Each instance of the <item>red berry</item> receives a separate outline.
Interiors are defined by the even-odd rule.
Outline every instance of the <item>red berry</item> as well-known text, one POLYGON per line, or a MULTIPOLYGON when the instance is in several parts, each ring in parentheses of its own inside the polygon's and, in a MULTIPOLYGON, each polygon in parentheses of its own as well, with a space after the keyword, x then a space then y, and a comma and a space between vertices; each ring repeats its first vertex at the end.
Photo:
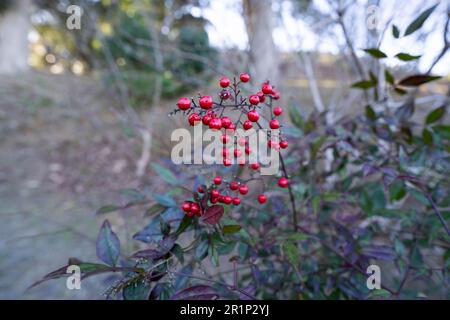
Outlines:
POLYGON ((273 90, 272 96, 274 100, 279 100, 280 98, 280 94, 275 90, 273 90))
POLYGON ((220 119, 218 118, 212 118, 209 123, 209 128, 213 129, 214 130, 220 130, 222 128, 222 124, 220 119))
POLYGON ((187 202, 184 202, 182 206, 182 210, 185 212, 190 212, 191 210, 191 202, 185 201, 187 202))
POLYGON ((289 184, 289 182, 287 178, 283 177, 281 177, 278 181, 278 185, 283 188, 286 188, 289 184))
POLYGON ((250 79, 250 75, 246 73, 241 73, 240 76, 240 80, 245 83, 249 81, 250 79))
POLYGON ((264 204, 267 200, 267 196, 263 194, 260 194, 258 197, 258 201, 260 204, 264 204))
POLYGON ((227 196, 224 197, 223 202, 226 204, 231 204, 233 200, 233 199, 232 197, 227 195, 227 196))
POLYGON ((206 109, 207 109, 211 108, 213 104, 213 100, 211 96, 203 96, 202 98, 201 96, 199 103, 201 108, 206 109))
POLYGON ((180 110, 185 110, 189 109, 191 104, 191 100, 188 98, 187 98, 184 97, 179 99, 177 104, 180 110))
POLYGON ((231 166, 232 162, 230 158, 224 158, 223 161, 223 165, 226 166, 231 166))
POLYGON ((197 189, 198 193, 204 193, 204 190, 202 186, 199 186, 197 189))
POLYGON ((242 151, 239 149, 234 149, 234 156, 236 157, 240 157, 242 155, 242 151))
POLYGON ((195 113, 191 114, 190 114, 188 118, 188 121, 191 126, 198 125, 196 124, 200 123, 201 119, 200 115, 195 113))
POLYGON ((204 115, 202 119, 203 124, 205 125, 209 125, 210 122, 212 118, 210 115, 204 115))
POLYGON ((273 129, 279 129, 280 127, 279 121, 275 119, 273 120, 271 120, 269 126, 270 124, 270 128, 273 129))
POLYGON ((211 189, 211 196, 212 198, 216 198, 219 197, 220 194, 218 190, 217 189, 213 189, 212 191, 211 189))
POLYGON ((241 185, 239 188, 239 193, 243 195, 247 194, 249 190, 247 185, 241 185))
POLYGON ((230 84, 230 80, 226 77, 222 77, 219 82, 219 83, 222 88, 225 88, 229 86, 230 84))
POLYGON ((239 183, 235 181, 231 181, 229 186, 231 190, 238 190, 239 186, 239 183))
POLYGON ((222 127, 226 129, 226 128, 230 128, 229 127, 232 123, 229 117, 225 116, 221 118, 222 127))
POLYGON ((259 96, 259 101, 262 103, 264 103, 266 99, 266 98, 263 92, 262 91, 258 91, 260 92, 257 92, 258 98, 259 96))
POLYGON ((245 153, 248 155, 250 155, 252 150, 251 149, 250 147, 246 147, 245 149, 245 153))
POLYGON ((186 215, 187 217, 192 218, 194 215, 194 213, 192 212, 187 212, 186 215))
POLYGON ((276 116, 278 116, 282 114, 283 110, 280 106, 276 106, 273 110, 273 114, 276 116))
POLYGON ((214 197, 216 198, 211 198, 210 201, 212 204, 216 204, 218 201, 218 197, 214 197))
POLYGON ((243 125, 244 130, 248 130, 252 128, 253 126, 252 122, 249 120, 248 120, 244 122, 243 125))
POLYGON ((259 119, 259 115, 257 111, 256 110, 252 110, 248 112, 247 116, 249 120, 253 122, 257 122, 259 119))
POLYGON ((192 203, 191 208, 190 214, 191 213, 195 215, 200 214, 200 206, 196 203, 192 203))
POLYGON ((279 143, 281 144, 279 144, 282 149, 286 149, 288 146, 288 142, 285 140, 284 140, 279 143))
POLYGON ((238 160, 238 164, 241 166, 244 166, 245 164, 245 158, 239 158, 238 160))
POLYGON ((235 205, 239 205, 241 203, 241 199, 238 197, 234 197, 233 200, 233 204, 235 205))
POLYGON ((227 131, 228 129, 230 133, 233 133, 236 128, 236 125, 233 123, 231 123, 227 129, 227 131))
POLYGON ((214 184, 219 185, 222 183, 222 177, 220 176, 216 176, 213 180, 214 184))
POLYGON ((231 95, 229 91, 225 89, 224 89, 220 91, 219 96, 222 100, 225 100, 229 99, 231 95))
POLYGON ((229 142, 230 138, 228 135, 224 134, 222 135, 221 136, 221 140, 223 144, 227 144, 229 142))
POLYGON ((266 84, 263 84, 262 88, 262 92, 265 94, 271 94, 273 93, 273 89, 271 85, 268 83, 264 83, 266 84))
POLYGON ((258 163, 253 163, 252 165, 251 163, 251 168, 254 170, 258 170, 260 168, 260 164, 258 163))
POLYGON ((255 105, 257 105, 260 101, 259 96, 255 94, 253 96, 252 94, 249 98, 249 100, 250 104, 255 105))

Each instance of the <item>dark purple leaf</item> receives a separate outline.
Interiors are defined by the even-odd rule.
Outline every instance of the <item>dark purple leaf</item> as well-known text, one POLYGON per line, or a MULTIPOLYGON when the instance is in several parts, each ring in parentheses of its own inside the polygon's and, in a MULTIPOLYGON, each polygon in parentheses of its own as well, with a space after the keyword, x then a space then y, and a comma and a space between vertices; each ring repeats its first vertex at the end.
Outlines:
POLYGON ((152 260, 157 260, 163 257, 167 252, 163 252, 159 250, 155 249, 145 249, 147 250, 142 250, 137 252, 132 255, 133 258, 138 258, 152 260))
POLYGON ((378 170, 378 168, 377 167, 370 164, 364 163, 362 169, 363 177, 367 177, 377 172, 378 170))
POLYGON ((437 80, 441 78, 441 76, 421 75, 414 75, 405 78, 399 81, 398 85, 409 87, 413 87, 417 86, 433 81, 437 80))
POLYGON ((224 210, 223 206, 218 205, 215 205, 208 207, 202 217, 202 219, 205 223, 213 225, 218 223, 223 215, 224 214, 224 210))
POLYGON ((120 254, 120 243, 119 239, 116 234, 112 230, 109 221, 105 220, 102 225, 97 238, 96 246, 97 252, 97 256, 104 262, 109 265, 113 266, 115 265, 120 254))
POLYGON ((364 246, 361 251, 362 254, 366 256, 374 259, 381 260, 389 261, 394 260, 396 256, 395 251, 394 249, 388 246, 380 245, 367 245, 369 246, 364 246))
POLYGON ((171 300, 214 300, 218 298, 219 296, 216 291, 215 289, 210 286, 204 285, 196 285, 183 290, 179 291, 173 295, 170 299, 171 300))
MULTIPOLYGON (((245 292, 252 296, 255 296, 256 292, 256 288, 254 284, 249 284, 249 285, 241 289, 245 292)), ((239 295, 239 299, 242 300, 252 300, 252 298, 247 295, 240 293, 239 295)))
POLYGON ((143 229, 139 232, 134 235, 133 239, 147 243, 157 242, 161 240, 162 238, 160 223, 159 219, 153 219, 153 221, 143 229))

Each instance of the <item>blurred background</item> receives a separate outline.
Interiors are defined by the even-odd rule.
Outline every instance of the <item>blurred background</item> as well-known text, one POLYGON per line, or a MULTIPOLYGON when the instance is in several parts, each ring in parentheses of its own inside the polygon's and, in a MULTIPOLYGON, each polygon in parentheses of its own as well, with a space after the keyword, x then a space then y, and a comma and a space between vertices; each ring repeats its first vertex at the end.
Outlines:
MULTIPOLYGON (((232 77, 242 72, 251 73, 254 88, 268 78, 282 93, 281 105, 295 105, 304 116, 313 111, 330 110, 333 119, 365 112, 361 105, 361 92, 349 89, 352 83, 361 79, 361 66, 370 62, 363 48, 378 47, 389 56, 383 63, 397 74, 428 73, 443 76, 444 80, 423 87, 421 94, 447 94, 450 69, 450 56, 447 42, 449 1, 398 0, 394 1, 370 0, 348 1, 320 0, 194 0, 190 1, 170 0, 0 0, 0 299, 22 298, 63 299, 100 298, 103 289, 95 278, 82 284, 86 290, 66 290, 63 282, 50 282, 28 291, 27 287, 48 272, 65 263, 70 255, 88 260, 95 257, 95 240, 101 220, 94 214, 100 206, 126 197, 135 189, 164 191, 164 186, 154 177, 150 163, 170 164, 170 129, 184 125, 181 120, 167 116, 180 96, 188 96, 217 91, 217 79, 222 75, 232 77), (420 31, 397 40, 391 31, 392 22, 403 29, 423 9, 434 4, 439 5, 420 31), (392 57, 403 50, 422 58, 407 62, 392 57)), ((114 224, 120 228, 121 239, 130 239, 135 226, 143 226, 142 217, 131 209, 114 215, 114 224)), ((419 99, 417 106, 420 115, 421 103, 419 99)))

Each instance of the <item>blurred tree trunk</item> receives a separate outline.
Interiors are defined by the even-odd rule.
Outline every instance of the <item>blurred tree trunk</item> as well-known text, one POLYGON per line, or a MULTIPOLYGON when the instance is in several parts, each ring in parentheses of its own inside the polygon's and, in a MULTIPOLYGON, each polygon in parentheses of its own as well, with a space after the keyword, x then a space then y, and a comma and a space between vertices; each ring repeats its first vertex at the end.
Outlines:
POLYGON ((249 56, 250 60, 249 71, 253 79, 253 83, 257 85, 269 79, 276 84, 278 77, 279 61, 277 51, 272 37, 273 23, 272 0, 243 0, 243 6, 244 18, 246 26, 250 49, 249 56))
POLYGON ((7 74, 13 74, 17 72, 25 71, 29 68, 28 61, 29 50, 28 49, 28 33, 31 27, 30 14, 31 0, 18 0, 14 1, 11 1, 10 4, 3 13, 0 13, 0 73, 7 74))

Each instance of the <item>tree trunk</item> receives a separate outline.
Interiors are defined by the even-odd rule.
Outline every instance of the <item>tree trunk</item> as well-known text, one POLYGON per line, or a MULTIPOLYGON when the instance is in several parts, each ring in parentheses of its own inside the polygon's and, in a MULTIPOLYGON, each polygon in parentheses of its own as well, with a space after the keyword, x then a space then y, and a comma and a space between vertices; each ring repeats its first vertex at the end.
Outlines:
POLYGON ((11 6, 5 12, 0 15, 0 73, 5 74, 14 74, 18 72, 26 71, 29 67, 28 62, 28 56, 29 52, 28 47, 28 33, 30 30, 31 25, 30 18, 30 12, 31 0, 17 0, 11 2, 11 6))
POLYGON ((269 79, 276 85, 278 75, 279 61, 277 51, 272 37, 273 25, 273 13, 271 8, 272 0, 243 0, 243 6, 244 18, 246 26, 250 50, 249 55, 250 59, 249 71, 253 79, 254 85, 259 85, 263 82, 269 79))

